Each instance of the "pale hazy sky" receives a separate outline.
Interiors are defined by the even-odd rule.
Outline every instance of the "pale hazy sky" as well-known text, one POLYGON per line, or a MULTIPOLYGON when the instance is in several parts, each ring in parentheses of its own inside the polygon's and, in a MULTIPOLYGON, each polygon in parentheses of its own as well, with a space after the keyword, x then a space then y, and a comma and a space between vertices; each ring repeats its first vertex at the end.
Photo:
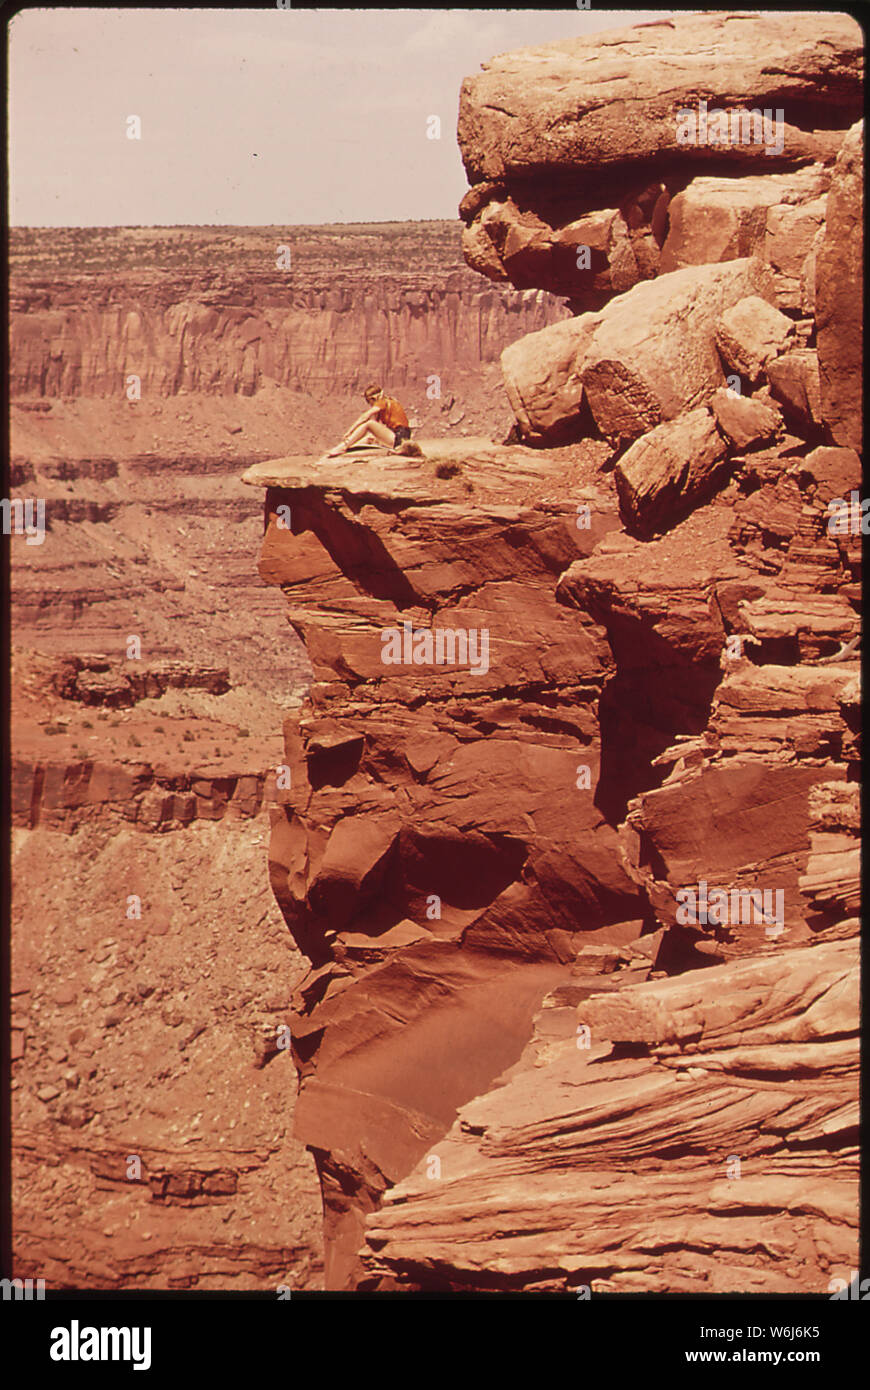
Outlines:
POLYGON ((11 19, 9 52, 10 214, 12 225, 53 226, 212 224, 260 225, 453 218, 467 185, 455 137, 460 81, 497 52, 624 26, 662 15, 648 10, 477 11, 295 11, 276 8, 261 10, 27 10, 11 19), (441 117, 441 140, 426 138, 427 117, 441 117), (141 119, 141 140, 126 138, 130 114, 141 119))

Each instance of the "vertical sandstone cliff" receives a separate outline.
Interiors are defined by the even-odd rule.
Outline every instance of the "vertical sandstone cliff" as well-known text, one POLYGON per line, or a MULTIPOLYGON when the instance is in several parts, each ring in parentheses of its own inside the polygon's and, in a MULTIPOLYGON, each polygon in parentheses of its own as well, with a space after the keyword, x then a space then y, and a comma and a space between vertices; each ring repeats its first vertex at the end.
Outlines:
POLYGON ((299 995, 294 1044, 302 1082, 296 1126, 318 1158, 327 1217, 328 1275, 340 1287, 355 1277, 362 1213, 441 1137, 459 1106, 518 1058, 541 998, 553 983, 570 975, 580 928, 597 936, 614 921, 626 942, 640 934, 642 898, 619 862, 616 837, 592 799, 601 757, 595 705, 612 666, 601 628, 566 611, 556 599, 557 577, 617 523, 613 506, 592 487, 603 508, 592 529, 578 529, 574 500, 558 496, 565 478, 562 460, 480 441, 426 446, 427 461, 339 462, 329 470, 292 460, 250 469, 245 481, 267 487, 267 537, 259 572, 283 588, 315 677, 304 716, 284 725, 290 785, 274 827, 270 855, 274 889, 295 939, 314 966, 299 995), (384 664, 383 630, 406 624, 420 633, 486 632, 486 662, 411 666, 384 664))
POLYGON ((507 348, 502 367, 520 433, 541 448, 422 439, 422 461, 355 456, 319 468, 296 456, 253 466, 244 481, 266 491, 261 577, 281 587, 315 673, 307 705, 284 726, 287 788, 272 820, 272 886, 294 939, 312 963, 295 999, 294 1051, 300 1082, 296 1131, 316 1156, 324 1203, 328 1287, 821 1292, 857 1264, 857 1010, 860 528, 832 529, 830 502, 860 487, 860 346, 856 322, 861 31, 846 17, 710 15, 502 56, 463 87, 459 134, 469 178, 467 258, 487 275, 568 293, 582 312, 507 348), (750 101, 785 109, 782 154, 676 148, 674 113, 701 93, 726 108, 750 101), (598 245, 594 285, 577 286, 559 249, 598 245), (487 633, 486 659, 447 657, 446 635, 487 633), (708 890, 725 896, 722 911, 706 911, 708 890), (632 206, 615 201, 632 176, 632 206))
POLYGON ((253 396, 269 384, 323 398, 357 392, 374 376, 386 377, 397 388, 413 386, 424 402, 428 374, 439 374, 447 395, 455 379, 475 378, 485 364, 497 361, 504 343, 565 316, 564 306, 541 291, 489 287, 463 265, 457 225, 437 222, 366 227, 245 229, 59 229, 50 234, 16 228, 12 238, 11 351, 13 396, 123 396, 128 375, 138 375, 144 399, 194 393, 215 396, 253 396))

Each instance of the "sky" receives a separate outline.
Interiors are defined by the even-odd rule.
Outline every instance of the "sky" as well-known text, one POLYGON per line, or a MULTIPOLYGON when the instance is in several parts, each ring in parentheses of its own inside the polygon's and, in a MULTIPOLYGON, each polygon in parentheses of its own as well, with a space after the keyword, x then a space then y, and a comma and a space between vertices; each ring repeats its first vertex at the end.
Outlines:
POLYGON ((497 53, 661 17, 661 10, 475 11, 471 10, 301 11, 276 7, 262 10, 99 10, 63 8, 22 11, 9 26, 9 220, 15 226, 229 225, 286 225, 453 218, 467 185, 455 137, 460 81, 497 53), (441 139, 426 137, 432 115, 440 118, 441 139), (141 121, 141 139, 128 138, 131 115, 141 121))

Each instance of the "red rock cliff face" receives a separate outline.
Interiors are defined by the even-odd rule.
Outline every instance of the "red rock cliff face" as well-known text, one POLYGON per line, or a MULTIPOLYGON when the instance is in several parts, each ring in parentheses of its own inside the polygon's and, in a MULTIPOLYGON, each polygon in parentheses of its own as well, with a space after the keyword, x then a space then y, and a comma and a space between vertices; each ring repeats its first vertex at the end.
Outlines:
POLYGON ((375 375, 397 387, 426 384, 429 374, 438 374, 447 389, 451 375, 468 375, 497 360, 504 343, 565 316, 563 305, 544 293, 486 288, 462 262, 457 225, 452 223, 424 223, 372 229, 234 229, 205 235, 198 229, 140 229, 132 249, 124 228, 57 231, 53 262, 40 271, 46 240, 22 229, 13 233, 13 278, 11 344, 13 395, 124 396, 128 374, 140 376, 142 396, 173 396, 180 392, 252 396, 267 383, 324 396, 357 390, 375 375))
POLYGON ((702 1238, 722 1240, 730 1202, 753 1207, 762 1189, 775 1245, 811 1173, 817 1206, 805 1219, 832 1266, 852 1259, 855 1191, 854 1107, 856 1002, 853 997, 857 890, 857 663, 839 641, 855 629, 848 558, 820 534, 823 514, 809 472, 767 503, 788 530, 809 508, 816 521, 786 549, 740 542, 754 509, 753 467, 776 471, 778 455, 740 465, 733 490, 651 546, 620 531, 616 496, 585 461, 471 442, 453 448, 431 441, 424 466, 360 464, 325 474, 298 460, 254 467, 246 480, 268 487, 262 577, 282 585, 316 672, 308 707, 284 726, 288 787, 272 828, 271 882, 294 938, 313 964, 295 999, 294 1044, 301 1084, 296 1131, 316 1155, 324 1197, 328 1287, 554 1287, 655 1288, 684 1287, 818 1288, 829 1265, 793 1247, 755 1262, 756 1220, 747 1214, 728 1260, 657 1260, 643 1249, 653 1228, 692 1244, 684 1210, 696 1211, 702 1238), (605 1229, 620 1229, 622 1202, 639 1211, 617 1253, 584 1239, 585 1217, 563 1234, 565 1172, 613 1180, 628 1161, 632 1171, 614 1191, 605 1229), (488 668, 383 664, 385 633, 488 632, 488 668), (719 890, 781 894, 782 932, 756 915, 724 926, 680 920, 678 890, 703 880, 719 890), (838 1003, 809 1027, 795 970, 814 980, 829 941, 838 1003), (519 1187, 472 1136, 508 1125, 535 1185, 519 1187), (653 992, 663 977, 697 975, 678 1024, 653 992), (672 1068, 653 1126, 653 1099, 640 1102, 660 1054, 672 1068), (726 1186, 725 1159, 735 1154, 752 1164, 753 1189, 726 1186), (753 1085, 769 1072, 778 1089, 760 1088, 770 1138, 759 1144, 753 1085), (817 1079, 815 1110, 797 1113, 806 1066, 817 1079), (695 1116, 718 1104, 736 1107, 718 1127, 701 1129, 695 1116), (829 598, 815 597, 804 556, 827 571, 829 598), (667 1154, 685 1149, 678 1180, 656 1185, 667 1154), (756 640, 752 659, 726 655, 741 632, 756 640), (750 1017, 758 994, 774 998, 764 1028, 750 1017), (717 1215, 700 1216, 710 1182, 718 1182, 717 1215), (361 1265, 362 1222, 399 1182, 384 1211, 371 1216, 361 1265), (519 1233, 515 1244, 501 1235, 506 1201, 519 1233), (761 1155, 775 1155, 774 1179, 761 1179, 761 1155), (578 505, 591 507, 593 526, 577 530, 578 505), (479 1222, 467 1247, 464 1202, 479 1222), (798 627, 792 652, 783 648, 783 624, 798 627), (614 1132, 603 1158, 595 1125, 614 1132), (579 1030, 591 1029, 592 1051, 579 1051, 579 1030), (489 1091, 485 1130, 475 1118, 489 1091), (708 1024, 709 999, 724 1000, 708 1024))
POLYGON ((287 593, 293 626, 304 639, 316 677, 304 719, 284 726, 289 782, 270 851, 274 889, 293 933, 315 968, 299 994, 295 1042, 302 1080, 298 1126, 320 1159, 330 1249, 328 1277, 339 1287, 356 1278, 362 1214, 443 1132, 456 1108, 517 1059, 545 990, 571 970, 580 929, 595 935, 613 922, 627 941, 640 934, 643 899, 618 860, 616 835, 593 801, 601 754, 596 709, 612 664, 601 626, 567 611, 557 600, 555 581, 572 559, 584 555, 617 519, 604 502, 594 528, 579 531, 573 501, 545 499, 562 490, 564 463, 555 458, 471 440, 457 445, 428 443, 425 467, 401 461, 313 469, 303 461, 253 467, 245 480, 267 486, 268 533, 260 573, 287 593), (394 626, 399 643, 461 633, 486 640, 464 659, 432 664, 385 664, 385 635, 394 626), (289 504, 292 531, 279 524, 289 504))
MULTIPOLYGON (((276 898, 312 969, 296 994, 293 1039, 300 1080, 297 1131, 316 1157, 324 1201, 328 1288, 826 1292, 857 1265, 857 1011, 860 527, 833 524, 837 501, 861 485, 853 280, 832 290, 818 264, 855 271, 844 188, 857 189, 862 128, 845 131, 860 96, 852 22, 809 17, 775 94, 794 97, 785 161, 816 163, 810 261, 802 229, 790 262, 742 242, 744 180, 701 192, 727 210, 725 238, 695 241, 687 199, 678 262, 584 313, 535 334, 506 351, 505 376, 520 428, 549 448, 421 439, 422 459, 342 458, 325 467, 295 456, 253 466, 244 481, 266 490, 262 578, 282 588, 316 676, 305 708, 286 722, 283 805, 275 810, 269 864, 276 898), (819 139, 810 139, 819 53, 835 98, 819 139), (580 442, 554 446, 569 418, 580 442)), ((638 126, 648 144, 629 143, 619 88, 598 105, 564 79, 573 60, 630 69, 631 45, 679 73, 677 106, 711 82, 698 25, 728 72, 782 50, 782 20, 708 16, 503 57, 464 90, 460 137, 474 179, 524 178, 541 149, 563 171, 632 162, 654 161, 666 121, 638 126), (538 90, 529 72, 559 79, 538 90)))
POLYGON ((560 303, 543 294, 488 286, 462 264, 457 223, 324 229, 129 228, 13 231, 11 481, 16 493, 44 504, 45 534, 12 536, 14 650, 12 806, 14 868, 12 1026, 16 1276, 45 1277, 50 1287, 299 1289, 322 1287, 320 1194, 312 1158, 293 1136, 287 1074, 294 1066, 276 1040, 287 1019, 293 981, 305 969, 270 888, 263 848, 281 753, 280 718, 309 682, 310 666, 299 640, 280 622, 282 595, 259 582, 249 559, 260 535, 260 496, 237 481, 240 470, 289 446, 322 452, 359 412, 358 387, 376 374, 400 392, 410 412, 447 432, 475 421, 506 433, 510 409, 492 387, 503 342, 565 315, 560 303), (131 894, 140 899, 141 917, 124 915, 131 894), (291 253, 287 271, 274 264, 281 244, 291 253), (130 633, 141 639, 141 655, 129 658, 130 633), (442 392, 426 395, 433 374, 442 392))
POLYGON ((500 55, 462 83, 458 137, 471 187, 460 208, 466 227, 463 242, 468 263, 491 279, 544 288, 569 296, 580 309, 598 308, 609 296, 679 264, 690 240, 689 259, 703 262, 747 254, 740 246, 765 237, 766 210, 783 202, 787 212, 773 215, 767 232, 795 257, 802 219, 794 217, 794 206, 814 198, 813 178, 836 158, 844 132, 862 115, 863 34, 848 15, 713 13, 633 27, 500 55), (771 125, 731 137, 730 112, 769 111, 771 125), (742 194, 722 200, 717 184, 744 182, 742 194), (728 114, 727 139, 713 117, 722 110, 728 114), (589 258, 577 258, 582 245, 589 258))

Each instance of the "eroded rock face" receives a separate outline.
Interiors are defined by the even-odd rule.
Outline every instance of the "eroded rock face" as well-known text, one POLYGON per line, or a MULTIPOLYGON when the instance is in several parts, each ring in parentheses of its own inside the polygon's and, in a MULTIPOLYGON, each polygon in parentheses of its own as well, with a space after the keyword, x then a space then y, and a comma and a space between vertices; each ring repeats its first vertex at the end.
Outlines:
POLYGON ((821 209, 801 209, 818 199, 826 184, 802 166, 831 166, 849 126, 860 117, 863 35, 855 21, 844 15, 714 13, 687 15, 500 55, 463 83, 457 134, 471 188, 459 209, 466 224, 464 247, 469 264, 491 278, 566 294, 576 309, 596 309, 612 294, 665 270, 753 254, 758 238, 772 237, 771 257, 788 261, 780 267, 783 295, 801 296, 793 267, 821 209), (729 134, 740 113, 767 111, 781 124, 766 131, 737 126, 733 142, 714 122, 714 112, 727 112, 729 134), (686 190, 698 178, 734 184, 732 197, 720 187, 686 190), (590 255, 577 258, 577 245, 587 246, 590 255), (767 183, 779 171, 781 183, 767 183))
MULTIPOLYGON (((725 1159, 775 1151, 745 1141, 758 1113, 747 1078, 768 1070, 780 1077, 778 1097, 763 1096, 773 1133, 801 1090, 798 1022, 775 1010, 776 1056, 741 1018, 746 998, 799 972, 814 980, 819 942, 855 932, 855 806, 820 814, 818 796, 837 807, 857 772, 856 656, 837 654, 856 625, 850 560, 827 531, 822 464, 790 471, 781 447, 746 455, 727 493, 652 543, 625 535, 598 458, 470 444, 460 449, 423 441, 424 461, 333 463, 328 470, 285 459, 250 469, 245 480, 268 489, 262 577, 283 587, 317 675, 309 709, 284 727, 290 789, 274 824, 270 856, 273 887, 295 939, 313 964, 297 995, 293 1042, 301 1079, 297 1132, 316 1154, 326 1210, 327 1286, 476 1287, 668 1287, 672 1268, 641 1254, 649 1222, 686 1230, 686 1204, 701 1203, 716 1232, 707 1191, 714 1131, 694 1133, 692 1116, 720 1103, 704 1087, 734 1085, 741 1104, 715 1132, 716 1183, 729 1181, 725 1159), (520 1055, 522 1038, 559 1015, 563 1056, 576 1066, 576 1030, 600 1013, 590 993, 636 988, 657 1019, 673 997, 646 976, 727 964, 735 956, 752 964, 742 975, 720 971, 735 1025, 725 1041, 673 1044, 673 1100, 646 1121, 645 1086, 659 1075, 660 1038, 608 1028, 581 1079, 623 1114, 627 1096, 639 1097, 626 1122, 649 1149, 648 1169, 618 1177, 580 1125, 592 1175, 609 1172, 617 1190, 608 1224, 625 1200, 635 1214, 610 1265, 586 1233, 589 1208, 578 1202, 567 1244, 542 1271, 519 1234, 504 1247, 484 1216, 504 1176, 489 1145, 473 1160, 478 1122, 462 1108, 474 1092, 509 1127, 515 1087, 494 1083, 510 1067, 546 1149, 548 1105, 564 1117, 564 1074, 520 1055), (411 631, 488 630, 488 669, 459 665, 383 664, 383 634, 408 622, 411 631), (476 1205, 494 1263, 472 1275, 458 1226, 441 1229, 429 1173, 437 1173, 452 1213, 476 1205), (706 890, 736 894, 736 914, 723 923, 699 907, 706 890), (662 1152, 687 1146, 690 1156, 673 1185, 658 1183, 662 1152), (768 525, 779 510, 783 543, 752 524, 761 493, 768 525), (646 1049, 647 1061, 620 1061, 626 1045, 646 1049), (458 1106, 463 1127, 440 1140, 458 1106), (477 1162, 488 1168, 480 1188, 470 1176, 477 1162), (696 894, 689 917, 681 913, 687 888, 696 894)), ((831 1232, 832 1211, 852 1200, 853 1120, 841 1126, 841 1063, 852 1069, 855 1053, 832 1041, 808 1061, 824 1080, 816 1119, 799 1119, 802 1161, 787 1157, 732 1200, 751 1209, 763 1189, 774 1244, 808 1171, 824 1184, 836 1144, 838 1171, 808 1226, 835 1268, 854 1246, 854 1231, 831 1232)), ((826 1266, 797 1243, 784 1255, 752 1265, 747 1214, 744 1240, 716 1287, 820 1288, 826 1266)), ((528 1156, 536 1202, 548 1203, 560 1159, 528 1156)), ((707 1287, 708 1265, 688 1262, 678 1287, 707 1287)), ((844 1001, 832 1038, 857 1026, 844 1001)), ((704 970, 685 986, 695 1001, 706 999, 704 970)))
POLYGON ((141 229, 133 244, 123 230, 66 229, 57 231, 45 266, 46 238, 19 228, 12 233, 11 390, 14 396, 114 397, 125 402, 132 374, 144 399, 192 394, 252 398, 269 385, 320 396, 358 391, 373 378, 387 377, 395 388, 414 386, 438 372, 447 394, 453 373, 467 377, 497 358, 506 340, 559 319, 566 311, 550 296, 489 287, 463 265, 457 226, 434 221, 387 234, 379 227, 346 231, 293 228, 285 245, 264 229, 141 229))
POLYGON ((854 938, 600 993, 578 1007, 567 990, 551 996, 536 1020, 536 1035, 506 1084, 462 1109, 459 1121, 436 1150, 438 1181, 419 1168, 391 1191, 367 1222, 366 1265, 372 1277, 391 1276, 407 1287, 619 1292, 793 1292, 826 1287, 830 1273, 850 1270, 856 1248, 853 1216, 858 1196, 857 1083, 858 954, 854 938), (795 1151, 788 1140, 798 1123, 806 1145, 795 1151), (830 1163, 830 1144, 837 1147, 837 1166, 830 1163), (805 1079, 796 1089, 795 1067, 805 1079))
POLYGON ((282 588, 316 676, 308 704, 285 724, 284 802, 274 811, 270 861, 274 893, 311 969, 296 993, 293 1041, 300 1082, 297 1130, 316 1156, 324 1202, 329 1288, 822 1292, 857 1265, 857 1026, 860 525, 831 525, 831 505, 861 485, 855 426, 854 380, 845 350, 856 264, 843 239, 859 136, 843 134, 855 114, 861 38, 844 17, 701 15, 500 57, 464 86, 459 135, 473 187, 464 203, 469 261, 486 276, 552 284, 586 238, 599 302, 506 348, 503 371, 520 433, 539 448, 422 439, 419 461, 360 452, 330 462, 288 457, 252 466, 243 481, 266 492, 261 578, 282 588), (715 80, 724 107, 752 100, 790 108, 779 166, 757 148, 710 154, 674 143, 673 111, 715 80), (824 248, 839 255, 846 283, 825 301, 824 248), (832 232, 824 218, 828 183, 843 188, 832 232), (729 203, 727 181, 746 169, 748 179, 729 203))
POLYGON ((630 920, 640 932, 641 897, 619 861, 616 836, 590 795, 599 777, 597 698, 611 663, 600 626, 569 613, 555 598, 558 573, 619 523, 611 494, 587 487, 590 525, 578 525, 578 501, 564 495, 564 462, 551 456, 474 441, 461 447, 422 441, 426 461, 337 461, 329 471, 293 459, 254 467, 244 480, 269 488, 261 575, 285 589, 293 626, 305 642, 316 675, 309 710, 284 727, 290 789, 273 831, 270 859, 274 889, 297 942, 315 969, 300 991, 294 1037, 302 1083, 296 1124, 319 1158, 332 1263, 327 1277, 343 1283, 356 1277, 362 1213, 442 1135, 457 1107, 518 1056, 535 1007, 575 954, 578 938, 630 920), (486 637, 471 659, 427 661, 422 641, 413 661, 412 641, 447 633, 486 637), (384 662, 391 630, 398 643, 398 662, 384 662))
POLYGON ((863 122, 859 122, 848 134, 833 171, 824 236, 819 247, 816 272, 819 357, 822 399, 822 414, 836 443, 858 449, 862 448, 863 284, 862 230, 863 226, 863 122))

